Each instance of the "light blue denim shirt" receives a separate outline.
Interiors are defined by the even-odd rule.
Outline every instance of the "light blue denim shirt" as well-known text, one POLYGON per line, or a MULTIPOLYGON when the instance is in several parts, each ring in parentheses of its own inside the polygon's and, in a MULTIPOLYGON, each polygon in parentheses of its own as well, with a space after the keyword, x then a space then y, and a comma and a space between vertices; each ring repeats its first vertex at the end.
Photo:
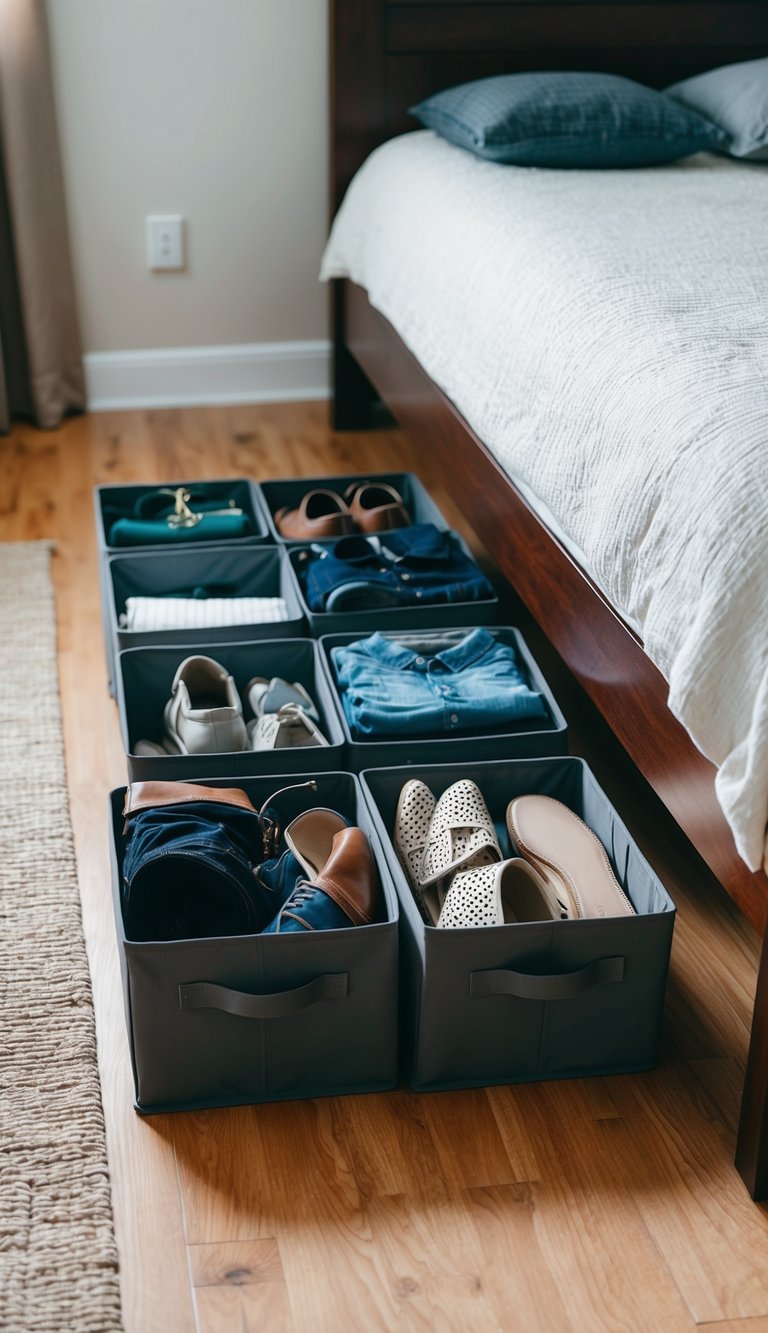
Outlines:
POLYGON ((485 630, 475 629, 463 638, 449 632, 403 636, 400 641, 378 633, 343 647, 335 647, 331 654, 346 716, 354 739, 403 736, 429 738, 482 731, 490 732, 509 729, 523 721, 548 719, 549 713, 541 694, 530 689, 514 649, 485 630))

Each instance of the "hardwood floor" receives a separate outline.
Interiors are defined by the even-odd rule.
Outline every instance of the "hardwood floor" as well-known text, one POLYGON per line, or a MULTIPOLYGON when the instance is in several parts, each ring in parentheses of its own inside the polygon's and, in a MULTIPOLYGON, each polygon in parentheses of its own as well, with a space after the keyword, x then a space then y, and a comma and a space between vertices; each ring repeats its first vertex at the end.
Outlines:
MULTIPOLYGON (((748 1196, 731 1162, 757 963, 757 939, 685 844, 519 608, 513 614, 533 643, 573 725, 573 749, 586 755, 679 905, 660 1066, 652 1074, 419 1096, 409 1092, 141 1118, 134 1111, 108 880, 106 791, 126 780, 114 705, 106 691, 90 488, 98 482, 404 469, 425 472, 399 431, 333 436, 324 404, 100 414, 72 420, 54 434, 19 426, 0 443, 1 539, 55 538, 61 683, 72 812, 80 870, 84 921, 93 982, 127 1333, 367 1329, 552 1330, 687 1330, 706 1324, 708 1333, 768 1333, 768 1217, 748 1196)), ((461 527, 444 494, 437 500, 461 527)))

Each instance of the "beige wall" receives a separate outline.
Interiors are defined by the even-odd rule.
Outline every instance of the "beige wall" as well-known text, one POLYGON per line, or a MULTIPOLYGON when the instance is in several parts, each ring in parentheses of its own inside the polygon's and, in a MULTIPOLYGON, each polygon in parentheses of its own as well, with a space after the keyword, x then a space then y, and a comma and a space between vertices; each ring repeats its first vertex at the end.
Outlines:
POLYGON ((73 251, 85 348, 88 353, 140 348, 320 339, 327 334, 326 299, 316 275, 326 228, 326 0, 47 0, 73 251), (151 275, 145 264, 145 217, 147 213, 182 213, 187 221, 187 272, 151 275))

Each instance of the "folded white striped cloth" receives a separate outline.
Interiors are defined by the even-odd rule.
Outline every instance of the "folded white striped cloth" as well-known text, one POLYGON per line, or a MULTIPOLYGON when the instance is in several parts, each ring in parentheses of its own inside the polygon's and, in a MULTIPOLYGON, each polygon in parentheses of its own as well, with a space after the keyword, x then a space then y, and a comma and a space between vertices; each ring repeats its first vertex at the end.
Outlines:
POLYGON ((136 596, 127 598, 125 612, 119 616, 120 628, 133 631, 149 631, 169 629, 189 629, 278 622, 290 619, 285 599, 275 597, 189 598, 136 596))

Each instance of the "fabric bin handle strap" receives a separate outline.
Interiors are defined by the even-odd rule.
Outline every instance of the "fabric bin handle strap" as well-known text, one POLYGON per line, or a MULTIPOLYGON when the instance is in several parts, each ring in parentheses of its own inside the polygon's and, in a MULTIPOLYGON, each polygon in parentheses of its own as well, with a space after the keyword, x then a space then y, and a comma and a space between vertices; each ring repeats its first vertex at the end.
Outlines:
POLYGON ((302 986, 286 991, 264 994, 252 994, 204 981, 179 984, 179 1009, 184 1010, 217 1009, 239 1017, 262 1019, 275 1019, 293 1016, 321 1001, 346 999, 349 991, 349 973, 324 974, 302 986))
POLYGON ((506 996, 539 1001, 569 999, 583 994, 599 985, 619 983, 623 980, 625 961, 623 955, 596 960, 578 971, 561 974, 530 974, 507 969, 494 969, 469 973, 469 998, 485 998, 499 996, 506 996))

